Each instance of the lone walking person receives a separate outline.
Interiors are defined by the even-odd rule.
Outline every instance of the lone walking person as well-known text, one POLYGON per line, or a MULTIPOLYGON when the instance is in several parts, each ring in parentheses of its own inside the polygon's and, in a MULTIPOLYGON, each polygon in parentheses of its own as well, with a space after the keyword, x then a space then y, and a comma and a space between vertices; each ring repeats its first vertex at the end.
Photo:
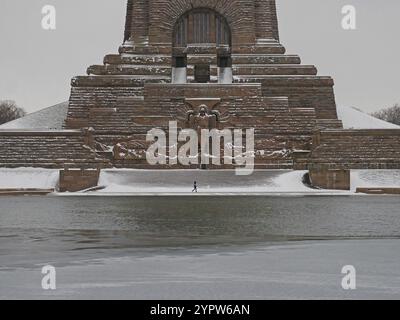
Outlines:
POLYGON ((197 185, 197 181, 194 181, 194 189, 192 190, 192 194, 193 192, 197 193, 198 191, 197 185))

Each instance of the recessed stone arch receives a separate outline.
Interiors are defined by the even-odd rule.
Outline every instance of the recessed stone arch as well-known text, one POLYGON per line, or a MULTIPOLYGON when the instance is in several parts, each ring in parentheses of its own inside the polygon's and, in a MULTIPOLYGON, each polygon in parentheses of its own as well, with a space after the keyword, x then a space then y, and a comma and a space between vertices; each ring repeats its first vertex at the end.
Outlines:
POLYGON ((215 11, 225 18, 229 25, 232 32, 232 45, 251 44, 255 42, 254 4, 254 0, 165 0, 150 0, 150 6, 152 9, 150 13, 149 30, 150 43, 170 43, 173 36, 174 28, 177 21, 184 13, 196 8, 208 8, 215 11))
POLYGON ((219 46, 226 46, 230 47, 232 43, 232 33, 231 28, 226 18, 213 9, 204 7, 200 8, 193 8, 181 15, 176 22, 173 29, 172 43, 174 47, 185 47, 192 44, 205 44, 219 46))

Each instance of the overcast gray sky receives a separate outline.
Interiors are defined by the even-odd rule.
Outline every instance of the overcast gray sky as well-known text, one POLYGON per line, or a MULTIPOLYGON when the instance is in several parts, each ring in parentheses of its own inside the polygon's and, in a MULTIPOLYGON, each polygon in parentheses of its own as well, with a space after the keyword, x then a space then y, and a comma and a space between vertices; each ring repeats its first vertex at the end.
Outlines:
MULTIPOLYGON (((67 100, 69 95, 70 80, 73 76, 84 74, 88 65, 101 63, 105 54, 116 53, 122 40, 126 5, 126 0, 0 0, 0 99, 11 99, 30 112, 67 100), (46 31, 41 28, 41 8, 47 4, 54 5, 57 10, 57 31, 46 31)), ((300 54, 304 63, 317 65, 320 75, 332 75, 336 83, 335 89, 338 104, 357 107, 368 112, 400 102, 400 58, 399 27, 400 1, 396 0, 323 0, 277 0, 281 39, 289 54, 300 54), (347 4, 353 4, 357 10, 357 31, 346 31, 341 28, 341 7, 347 4)))

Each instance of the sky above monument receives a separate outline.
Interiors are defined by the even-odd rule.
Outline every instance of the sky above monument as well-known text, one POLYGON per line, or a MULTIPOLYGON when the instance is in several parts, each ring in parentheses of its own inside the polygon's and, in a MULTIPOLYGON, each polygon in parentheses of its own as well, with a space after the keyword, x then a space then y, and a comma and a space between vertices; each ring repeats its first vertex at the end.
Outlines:
MULTIPOLYGON (((9 99, 17 101, 18 105, 31 112, 68 100, 70 90, 70 81, 73 76, 85 74, 88 66, 94 64, 101 64, 104 55, 117 52, 118 48, 122 41, 125 21, 126 0, 1 0, 0 7, 0 100, 9 99), (53 5, 57 9, 57 30, 47 31, 42 29, 42 8, 46 5, 53 5)), ((400 72, 400 44, 398 40, 398 16, 400 12, 400 2, 396 0, 299 0, 277 0, 278 13, 281 41, 286 48, 288 54, 300 54, 303 64, 313 64, 317 66, 320 75, 331 75, 335 81, 335 92, 338 105, 356 107, 367 112, 371 112, 400 102, 400 83, 398 79, 400 72), (344 5, 354 5, 357 11, 357 30, 346 30, 341 27, 342 16, 341 10, 344 5)))

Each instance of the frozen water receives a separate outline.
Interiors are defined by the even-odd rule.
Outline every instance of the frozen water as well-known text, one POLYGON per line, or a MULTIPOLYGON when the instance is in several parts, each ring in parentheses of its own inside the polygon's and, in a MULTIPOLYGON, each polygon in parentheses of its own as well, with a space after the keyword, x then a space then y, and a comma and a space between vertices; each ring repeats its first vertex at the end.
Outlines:
POLYGON ((41 265, 13 269, 9 271, 0 271, 0 299, 184 299, 356 299, 398 299, 400 295, 400 280, 398 247, 400 240, 377 240, 373 241, 344 241, 283 243, 278 245, 235 248, 218 248, 211 250, 182 249, 171 252, 164 250, 150 254, 76 261, 68 265, 57 265, 57 291, 45 291, 40 288, 41 265), (353 265, 357 272, 357 290, 349 291, 343 290, 341 283, 344 276, 341 271, 345 265, 353 265))
POLYGON ((400 222, 397 211, 398 197, 239 197, 211 197, 162 197, 153 199, 124 197, 5 197, 0 199, 0 299, 62 299, 134 299, 256 299, 279 298, 370 298, 395 299, 400 297, 400 257, 399 253, 400 222), (41 287, 43 265, 55 265, 57 273, 57 291, 44 291, 41 287), (343 291, 341 268, 346 265, 353 265, 357 271, 357 291, 343 291))

